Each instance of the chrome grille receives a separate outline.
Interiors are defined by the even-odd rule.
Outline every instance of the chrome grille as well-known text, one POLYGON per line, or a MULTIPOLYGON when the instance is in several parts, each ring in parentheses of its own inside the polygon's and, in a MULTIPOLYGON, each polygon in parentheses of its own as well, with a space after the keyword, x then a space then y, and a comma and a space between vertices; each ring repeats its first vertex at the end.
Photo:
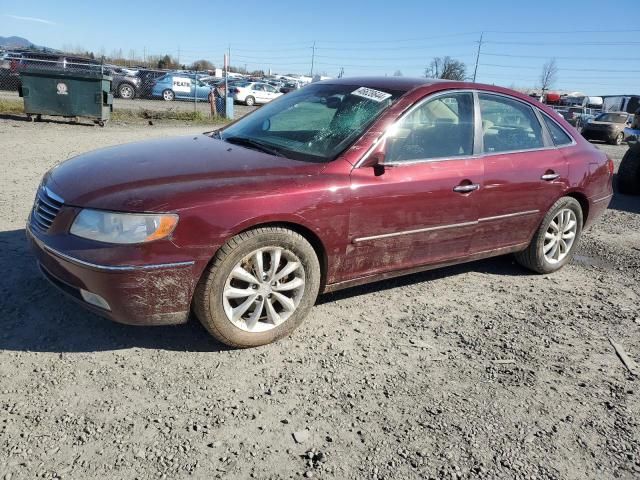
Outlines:
POLYGON ((31 225, 43 231, 47 231, 52 224, 64 203, 65 201, 46 187, 42 185, 38 190, 31 215, 31 225))

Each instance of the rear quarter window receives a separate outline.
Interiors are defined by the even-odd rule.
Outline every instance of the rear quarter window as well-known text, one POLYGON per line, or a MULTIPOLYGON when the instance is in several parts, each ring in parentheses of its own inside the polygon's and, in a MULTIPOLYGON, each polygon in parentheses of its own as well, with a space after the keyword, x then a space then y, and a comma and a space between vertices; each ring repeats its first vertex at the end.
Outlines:
POLYGON ((543 118, 555 145, 558 146, 564 146, 573 143, 573 139, 554 121, 545 114, 543 114, 543 118))

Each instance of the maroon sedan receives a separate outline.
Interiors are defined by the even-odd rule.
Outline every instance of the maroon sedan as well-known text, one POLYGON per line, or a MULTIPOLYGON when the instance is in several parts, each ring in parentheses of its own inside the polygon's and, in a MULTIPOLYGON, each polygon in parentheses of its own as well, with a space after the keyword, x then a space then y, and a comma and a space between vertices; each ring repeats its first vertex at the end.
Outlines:
POLYGON ((612 195, 613 163, 547 107, 509 89, 468 83, 387 77, 342 79, 316 83, 290 93, 221 130, 196 136, 157 140, 107 148, 81 155, 56 167, 44 176, 26 229, 41 268, 47 279, 94 311, 119 322, 144 325, 186 322, 192 310, 212 335, 223 342, 240 348, 265 344, 292 332, 310 311, 319 293, 441 266, 512 253, 521 264, 537 273, 552 273, 569 261, 583 230, 605 210, 612 195))

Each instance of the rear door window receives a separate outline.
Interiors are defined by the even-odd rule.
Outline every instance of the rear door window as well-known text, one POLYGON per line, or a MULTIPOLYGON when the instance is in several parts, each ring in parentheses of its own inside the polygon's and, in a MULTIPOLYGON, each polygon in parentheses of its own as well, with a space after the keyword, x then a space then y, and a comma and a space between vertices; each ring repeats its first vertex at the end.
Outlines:
POLYGON ((482 130, 484 144, 483 151, 488 154, 504 152, 536 149, 544 147, 542 128, 532 108, 524 103, 505 96, 479 93, 479 99, 482 122, 482 130))

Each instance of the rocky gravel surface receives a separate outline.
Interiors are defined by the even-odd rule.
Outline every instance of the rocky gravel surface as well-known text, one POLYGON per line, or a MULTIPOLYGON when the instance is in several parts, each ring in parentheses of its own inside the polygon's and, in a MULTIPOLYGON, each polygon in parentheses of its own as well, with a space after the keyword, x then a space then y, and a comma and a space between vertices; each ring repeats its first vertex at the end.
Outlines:
MULTIPOLYGON (((607 213, 583 237, 575 261, 554 275, 533 275, 516 265, 509 256, 419 274, 322 296, 304 324, 291 338, 255 350, 230 350, 212 340, 196 321, 177 327, 138 328, 114 324, 90 314, 60 294, 40 276, 24 239, 24 224, 42 173, 58 162, 88 149, 155 136, 196 133, 203 128, 178 125, 85 127, 53 122, 36 124, 0 118, 1 169, 0 196, 0 479, 180 478, 269 479, 393 479, 442 478, 567 479, 640 478, 640 383, 622 364, 609 340, 617 342, 632 359, 640 360, 640 198, 616 194, 607 213)), ((618 163, 627 147, 602 146, 618 163)))

